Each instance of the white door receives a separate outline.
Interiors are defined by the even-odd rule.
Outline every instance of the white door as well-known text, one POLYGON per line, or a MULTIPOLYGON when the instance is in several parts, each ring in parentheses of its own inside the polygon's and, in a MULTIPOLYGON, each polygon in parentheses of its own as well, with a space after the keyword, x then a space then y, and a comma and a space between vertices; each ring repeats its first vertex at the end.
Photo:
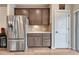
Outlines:
POLYGON ((69 15, 68 17, 69 13, 70 12, 62 10, 60 11, 56 11, 55 14, 55 48, 68 48, 68 23, 69 15))

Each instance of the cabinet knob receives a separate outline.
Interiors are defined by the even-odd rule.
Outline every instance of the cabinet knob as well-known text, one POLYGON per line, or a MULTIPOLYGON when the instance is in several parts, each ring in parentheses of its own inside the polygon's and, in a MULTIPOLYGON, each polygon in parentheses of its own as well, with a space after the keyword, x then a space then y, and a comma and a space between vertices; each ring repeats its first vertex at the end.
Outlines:
POLYGON ((55 32, 58 33, 58 31, 55 32))

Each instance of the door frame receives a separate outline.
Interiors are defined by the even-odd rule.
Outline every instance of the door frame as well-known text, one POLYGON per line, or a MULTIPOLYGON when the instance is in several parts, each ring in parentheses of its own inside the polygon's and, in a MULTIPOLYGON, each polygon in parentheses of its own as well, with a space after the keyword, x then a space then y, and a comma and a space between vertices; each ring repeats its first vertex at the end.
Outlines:
MULTIPOLYGON (((70 10, 55 10, 55 14, 56 12, 62 12, 60 11, 65 12, 69 12, 69 16, 68 25, 69 26, 68 29, 68 48, 71 48, 71 17, 70 10)), ((54 17, 53 23, 54 22, 53 26, 54 26, 53 30, 54 38, 54 50, 55 48, 55 19, 56 13, 54 17)))
POLYGON ((73 43, 72 41, 73 45, 72 49, 75 50, 76 50, 76 40, 75 42, 76 38, 76 12, 79 12, 79 9, 75 10, 74 10, 72 14, 73 14, 73 18, 74 24, 74 32, 73 36, 74 34, 73 43))

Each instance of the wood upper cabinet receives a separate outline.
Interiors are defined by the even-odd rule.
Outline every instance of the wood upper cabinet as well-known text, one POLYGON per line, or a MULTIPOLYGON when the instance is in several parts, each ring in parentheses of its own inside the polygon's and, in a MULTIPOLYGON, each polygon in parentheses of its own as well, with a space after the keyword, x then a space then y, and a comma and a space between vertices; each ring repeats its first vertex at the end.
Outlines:
POLYGON ((29 17, 29 9, 23 8, 15 8, 15 15, 23 15, 29 17))
POLYGON ((49 9, 48 8, 44 8, 43 10, 42 8, 42 24, 44 25, 48 25, 49 23, 49 9))
POLYGON ((29 24, 32 25, 48 25, 50 20, 49 19, 49 8, 15 8, 15 15, 24 15, 28 17, 29 19, 29 24))
POLYGON ((41 25, 41 24, 42 20, 41 22, 42 16, 42 14, 41 9, 35 9, 37 8, 33 9, 35 8, 31 9, 30 10, 30 24, 33 25, 41 25))

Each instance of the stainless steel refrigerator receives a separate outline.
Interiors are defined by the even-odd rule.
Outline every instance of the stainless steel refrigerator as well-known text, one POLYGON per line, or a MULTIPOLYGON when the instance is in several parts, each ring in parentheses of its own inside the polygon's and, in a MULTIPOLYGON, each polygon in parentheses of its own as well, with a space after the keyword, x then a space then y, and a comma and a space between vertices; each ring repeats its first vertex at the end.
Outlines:
POLYGON ((7 40, 8 38, 7 43, 7 47, 9 51, 24 51, 26 47, 27 44, 26 40, 27 42, 27 31, 28 27, 27 29, 28 24, 28 20, 26 16, 8 16, 7 19, 7 40))

